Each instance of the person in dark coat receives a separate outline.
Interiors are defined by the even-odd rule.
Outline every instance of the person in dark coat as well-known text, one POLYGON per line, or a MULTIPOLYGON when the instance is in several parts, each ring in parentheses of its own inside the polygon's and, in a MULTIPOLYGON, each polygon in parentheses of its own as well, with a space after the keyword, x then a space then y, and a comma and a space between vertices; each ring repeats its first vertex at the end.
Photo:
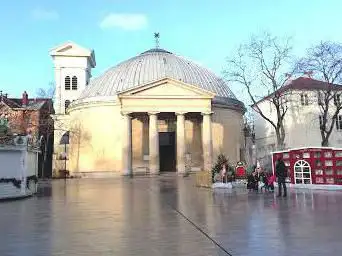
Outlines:
POLYGON ((248 176, 247 184, 247 188, 249 191, 253 190, 257 191, 258 190, 258 186, 257 175, 255 171, 254 171, 249 175, 248 176))
POLYGON ((287 195, 287 190, 285 181, 287 176, 287 168, 281 156, 279 156, 279 157, 276 164, 276 176, 278 180, 278 195, 276 196, 280 197, 282 194, 282 188, 280 187, 283 187, 284 192, 283 196, 286 197, 287 195))

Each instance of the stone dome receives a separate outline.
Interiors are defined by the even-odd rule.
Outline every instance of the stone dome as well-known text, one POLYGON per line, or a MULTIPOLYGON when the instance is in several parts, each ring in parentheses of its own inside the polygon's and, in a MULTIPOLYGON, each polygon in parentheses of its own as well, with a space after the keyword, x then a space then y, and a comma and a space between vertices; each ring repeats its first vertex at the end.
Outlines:
POLYGON ((151 49, 140 54, 134 57, 122 62, 106 71, 105 73, 91 80, 89 84, 81 94, 79 100, 83 100, 91 98, 99 98, 103 99, 109 96, 115 96, 120 92, 129 89, 140 86, 144 84, 162 79, 167 77, 187 83, 215 93, 216 95, 214 102, 222 104, 236 104, 243 108, 243 103, 237 100, 235 96, 229 88, 225 80, 217 76, 212 72, 205 68, 191 61, 163 49, 151 49))

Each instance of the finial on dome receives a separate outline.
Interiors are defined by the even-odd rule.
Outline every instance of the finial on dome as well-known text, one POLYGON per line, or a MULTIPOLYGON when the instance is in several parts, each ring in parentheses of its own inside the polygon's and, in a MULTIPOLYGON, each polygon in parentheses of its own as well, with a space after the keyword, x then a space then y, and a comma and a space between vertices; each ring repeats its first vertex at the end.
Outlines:
POLYGON ((154 35, 156 45, 155 48, 158 49, 159 47, 159 43, 160 33, 159 32, 155 32, 154 35))

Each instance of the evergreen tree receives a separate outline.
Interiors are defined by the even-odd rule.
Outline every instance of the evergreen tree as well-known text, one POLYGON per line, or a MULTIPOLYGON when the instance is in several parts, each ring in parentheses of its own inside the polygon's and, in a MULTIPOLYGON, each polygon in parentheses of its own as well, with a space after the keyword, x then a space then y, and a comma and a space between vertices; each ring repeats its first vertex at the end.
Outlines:
POLYGON ((216 174, 220 173, 221 169, 222 171, 222 167, 225 163, 226 169, 227 174, 235 175, 235 173, 234 169, 230 164, 229 166, 228 160, 226 156, 222 154, 220 154, 217 159, 216 163, 212 169, 212 181, 215 182, 214 178, 216 174))

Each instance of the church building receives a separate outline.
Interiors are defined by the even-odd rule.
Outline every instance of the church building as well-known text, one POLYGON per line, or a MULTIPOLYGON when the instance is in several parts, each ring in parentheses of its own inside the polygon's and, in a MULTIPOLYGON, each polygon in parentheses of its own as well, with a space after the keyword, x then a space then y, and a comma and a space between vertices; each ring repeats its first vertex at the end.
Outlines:
POLYGON ((72 42, 68 42, 49 51, 54 63, 56 92, 54 105, 55 111, 54 120, 55 127, 54 138, 54 174, 58 176, 61 170, 68 170, 72 176, 89 177, 116 175, 153 174, 174 171, 180 174, 190 171, 209 170, 219 154, 225 154, 232 164, 244 159, 244 124, 243 117, 245 110, 244 104, 236 98, 225 81, 207 69, 185 58, 158 47, 151 49, 118 64, 97 77, 91 79, 91 71, 96 65, 94 50, 86 49, 72 42))

